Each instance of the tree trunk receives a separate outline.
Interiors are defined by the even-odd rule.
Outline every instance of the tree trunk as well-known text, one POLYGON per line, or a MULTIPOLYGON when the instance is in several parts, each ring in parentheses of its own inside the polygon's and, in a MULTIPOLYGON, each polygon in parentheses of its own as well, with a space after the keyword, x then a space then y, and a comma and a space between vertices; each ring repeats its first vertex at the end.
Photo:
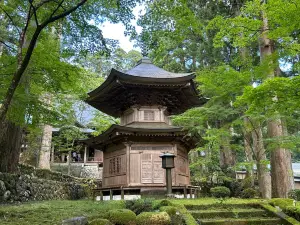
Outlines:
POLYGON ((254 186, 253 165, 253 153, 251 147, 251 133, 247 131, 247 127, 249 122, 248 119, 249 118, 244 118, 245 129, 244 134, 244 150, 246 158, 247 163, 251 164, 250 165, 246 167, 247 171, 246 177, 251 179, 251 186, 254 186))
POLYGON ((71 175, 71 159, 72 161, 71 155, 71 151, 72 150, 68 151, 68 175, 71 175))
MULTIPOLYGON (((272 192, 272 197, 279 198, 288 198, 288 191, 292 190, 290 169, 291 169, 290 151, 281 147, 279 146, 271 150, 271 170, 272 192)), ((269 28, 268 24, 268 20, 264 12, 262 12, 263 25, 262 29, 262 33, 260 43, 260 49, 261 61, 263 61, 274 53, 274 45, 273 41, 268 38, 267 35, 269 28)), ((270 120, 267 125, 268 129, 268 135, 270 138, 277 139, 285 135, 284 133, 281 119, 278 114, 278 118, 270 120)), ((272 62, 270 62, 270 70, 268 76, 269 80, 275 77, 275 72, 272 68, 272 62)), ((272 99, 277 102, 277 95, 272 99)))
POLYGON ((267 198, 267 199, 271 198, 271 178, 267 165, 266 161, 267 159, 264 147, 263 140, 263 136, 261 128, 261 126, 256 124, 256 126, 252 132, 253 148, 254 153, 255 155, 257 167, 257 175, 259 187, 259 190, 262 198, 267 198))
POLYGON ((223 137, 222 144, 220 150, 220 166, 225 173, 229 176, 235 178, 235 174, 232 168, 235 164, 235 156, 231 150, 230 141, 229 137, 225 136, 227 137, 223 137))
POLYGON ((0 124, 0 172, 7 172, 5 173, 15 172, 17 169, 21 149, 22 135, 23 133, 21 127, 7 120, 0 124))

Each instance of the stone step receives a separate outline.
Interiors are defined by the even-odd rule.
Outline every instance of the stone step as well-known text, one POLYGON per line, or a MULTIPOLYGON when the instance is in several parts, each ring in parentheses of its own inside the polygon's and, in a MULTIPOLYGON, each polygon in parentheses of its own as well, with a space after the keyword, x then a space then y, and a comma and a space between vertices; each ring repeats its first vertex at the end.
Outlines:
POLYGON ((242 218, 232 219, 234 218, 228 219, 229 218, 223 219, 199 219, 197 220, 200 225, 280 225, 284 224, 281 220, 280 218, 271 218, 273 217, 265 218, 257 217, 254 217, 250 218, 246 218, 240 219, 242 218))
POLYGON ((259 217, 268 217, 272 216, 272 213, 268 212, 265 210, 257 208, 250 209, 244 208, 246 209, 226 209, 206 210, 193 210, 189 211, 195 219, 201 219, 220 218, 240 218, 259 217))
POLYGON ((236 208, 237 209, 243 209, 248 208, 246 209, 257 208, 263 208, 258 204, 227 204, 215 203, 217 204, 212 204, 194 205, 185 205, 186 209, 191 210, 202 210, 219 209, 229 209, 231 210, 236 208))

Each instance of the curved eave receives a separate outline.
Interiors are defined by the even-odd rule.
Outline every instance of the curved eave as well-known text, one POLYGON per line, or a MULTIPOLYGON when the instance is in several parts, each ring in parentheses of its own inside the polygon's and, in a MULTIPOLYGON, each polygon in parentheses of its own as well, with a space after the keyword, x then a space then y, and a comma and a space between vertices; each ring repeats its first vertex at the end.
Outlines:
POLYGON ((195 74, 194 73, 190 73, 182 74, 182 76, 178 77, 169 78, 147 77, 141 77, 127 74, 117 70, 113 69, 112 69, 109 75, 105 81, 99 87, 92 91, 87 94, 92 98, 96 97, 99 93, 103 91, 113 83, 124 82, 126 83, 129 82, 132 84, 140 85, 142 84, 151 86, 152 85, 171 85, 182 84, 187 83, 195 78, 195 74))

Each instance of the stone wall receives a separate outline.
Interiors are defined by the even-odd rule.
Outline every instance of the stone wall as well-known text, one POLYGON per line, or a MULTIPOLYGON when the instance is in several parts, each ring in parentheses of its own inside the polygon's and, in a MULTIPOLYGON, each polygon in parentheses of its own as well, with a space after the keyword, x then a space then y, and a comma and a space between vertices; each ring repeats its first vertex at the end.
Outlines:
POLYGON ((88 196, 91 188, 95 187, 93 180, 89 179, 81 179, 69 176, 43 169, 37 169, 32 167, 26 166, 20 166, 19 172, 15 174, 0 173, 0 203, 24 202, 29 201, 42 200, 65 199, 78 199, 83 198, 88 196))
MULTIPOLYGON (((99 167, 98 164, 94 163, 84 165, 83 163, 72 163, 71 166, 71 175, 77 177, 86 178, 90 178, 100 180, 102 180, 102 175, 103 167, 99 167)), ((63 173, 63 174, 67 174, 68 170, 68 164, 66 163, 53 163, 51 166, 51 170, 63 173)))

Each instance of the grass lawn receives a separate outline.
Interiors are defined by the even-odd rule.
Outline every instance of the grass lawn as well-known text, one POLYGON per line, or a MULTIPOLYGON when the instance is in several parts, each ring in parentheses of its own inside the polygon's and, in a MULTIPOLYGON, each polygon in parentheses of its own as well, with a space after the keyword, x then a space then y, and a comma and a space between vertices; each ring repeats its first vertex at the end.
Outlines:
MULTIPOLYGON (((124 208, 124 201, 103 201, 105 202, 86 200, 71 201, 63 200, 54 200, 52 201, 34 202, 17 205, 0 205, 0 225, 7 225, 61 225, 61 220, 78 216, 86 216, 90 220, 101 217, 101 215, 111 209, 124 208)), ((265 200, 257 199, 236 199, 232 198, 223 200, 212 198, 202 198, 198 199, 177 199, 171 200, 171 202, 185 205, 202 204, 214 204, 218 203, 229 204, 235 204, 258 203, 266 202, 265 200)))
POLYGON ((49 201, 26 203, 18 205, 0 205, 0 224, 3 225, 61 225, 61 220, 69 218, 79 216, 86 216, 90 219, 101 217, 101 215, 111 209, 124 208, 124 202, 119 201, 94 202, 90 200, 66 201, 68 200, 52 200, 54 201, 49 201))

